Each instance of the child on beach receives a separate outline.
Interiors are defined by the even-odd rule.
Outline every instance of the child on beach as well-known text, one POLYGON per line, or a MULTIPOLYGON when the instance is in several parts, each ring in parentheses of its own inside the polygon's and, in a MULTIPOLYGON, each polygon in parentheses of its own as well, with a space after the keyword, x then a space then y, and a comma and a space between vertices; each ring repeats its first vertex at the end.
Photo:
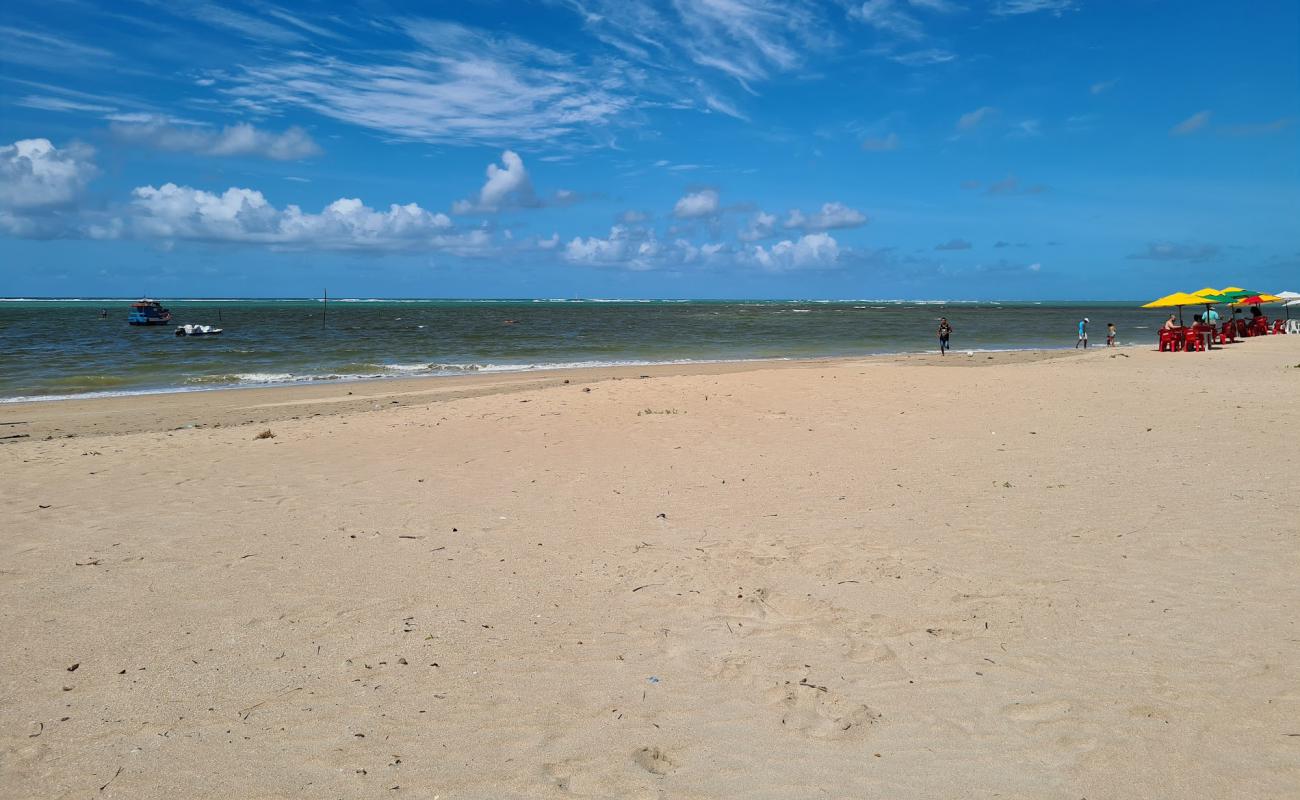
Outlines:
POLYGON ((945 355, 948 348, 949 350, 949 337, 953 329, 945 317, 940 319, 938 331, 938 336, 941 355, 945 355))
POLYGON ((1107 323, 1107 347, 1116 347, 1116 336, 1117 332, 1114 323, 1107 323))

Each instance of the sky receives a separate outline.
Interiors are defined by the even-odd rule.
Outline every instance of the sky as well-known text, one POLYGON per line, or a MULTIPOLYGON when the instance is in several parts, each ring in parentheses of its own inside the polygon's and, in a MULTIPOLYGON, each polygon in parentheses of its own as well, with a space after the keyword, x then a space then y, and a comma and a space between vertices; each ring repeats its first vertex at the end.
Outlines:
POLYGON ((266 3, 192 0, 8 0, 0 18, 0 296, 333 297, 455 297, 1131 299, 1233 284, 1261 291, 1300 290, 1300 3, 1259 0, 1248 5, 1188 0, 760 0, 266 3))

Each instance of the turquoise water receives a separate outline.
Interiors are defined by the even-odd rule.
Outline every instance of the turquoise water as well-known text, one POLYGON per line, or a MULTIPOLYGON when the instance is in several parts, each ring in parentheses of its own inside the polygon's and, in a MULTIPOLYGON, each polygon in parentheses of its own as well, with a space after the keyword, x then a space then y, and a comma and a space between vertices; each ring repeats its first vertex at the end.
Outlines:
POLYGON ((857 355, 933 351, 938 317, 947 316, 954 328, 952 347, 962 350, 1073 347, 1077 320, 1089 315, 1093 344, 1104 344, 1106 322, 1116 322, 1122 342, 1151 340, 1164 314, 1136 309, 1137 302, 1008 303, 868 301, 576 301, 341 300, 324 305, 316 300, 162 300, 173 313, 172 325, 145 328, 126 325, 130 299, 44 300, 0 300, 0 399, 65 397, 85 394, 172 391, 232 386, 535 369, 544 367, 857 355), (187 323, 212 324, 226 330, 222 337, 175 337, 174 326, 187 323))

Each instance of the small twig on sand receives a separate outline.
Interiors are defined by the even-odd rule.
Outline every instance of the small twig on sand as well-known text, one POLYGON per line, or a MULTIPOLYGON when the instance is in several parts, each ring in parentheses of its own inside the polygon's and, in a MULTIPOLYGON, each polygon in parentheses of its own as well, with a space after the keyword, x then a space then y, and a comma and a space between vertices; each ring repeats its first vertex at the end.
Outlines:
POLYGON ((103 792, 108 786, 110 784, 120 775, 124 768, 125 767, 119 766, 117 770, 112 777, 104 784, 99 788, 98 792, 103 792))
POLYGON ((655 586, 664 585, 661 583, 650 583, 652 584, 647 584, 639 586, 633 589, 632 592, 636 592, 648 587, 655 586))
POLYGON ((251 711, 256 709, 261 706, 300 690, 303 687, 295 687, 282 692, 270 698, 264 700, 246 708, 242 709, 238 712, 241 718, 246 720, 251 711))

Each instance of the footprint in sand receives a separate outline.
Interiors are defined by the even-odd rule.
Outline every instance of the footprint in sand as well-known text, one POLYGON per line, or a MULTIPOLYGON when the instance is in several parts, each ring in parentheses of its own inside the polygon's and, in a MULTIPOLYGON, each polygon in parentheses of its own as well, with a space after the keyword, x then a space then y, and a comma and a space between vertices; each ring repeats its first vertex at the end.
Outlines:
POLYGON ((657 747, 644 747, 633 753, 633 759, 636 764, 652 774, 660 776, 666 775, 677 768, 677 764, 672 760, 666 752, 657 747))
POLYGON ((791 684, 774 691, 776 702, 783 710, 781 722, 786 727, 814 740, 831 741, 860 739, 867 735, 869 728, 880 721, 882 715, 864 704, 853 702, 823 688, 808 684, 791 684))
POLYGON ((1071 712, 1073 706, 1067 701, 1061 700, 1030 703, 1016 703, 1002 708, 1003 715, 1011 719, 1024 722, 1045 723, 1060 721, 1071 712))

